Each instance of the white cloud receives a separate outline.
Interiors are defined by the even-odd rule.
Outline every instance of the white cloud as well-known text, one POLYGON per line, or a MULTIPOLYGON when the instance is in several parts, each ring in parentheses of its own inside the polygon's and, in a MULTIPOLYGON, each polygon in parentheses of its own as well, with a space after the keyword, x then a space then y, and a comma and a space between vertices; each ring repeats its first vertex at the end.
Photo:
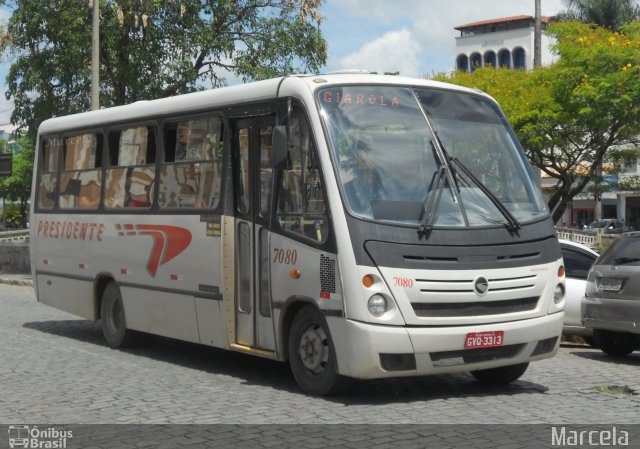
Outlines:
POLYGON ((390 31, 366 44, 356 51, 338 60, 337 65, 339 69, 364 69, 381 73, 399 71, 402 75, 411 76, 418 76, 420 72, 420 66, 419 55, 421 51, 421 47, 419 43, 406 28, 396 31, 390 31))
MULTIPOLYGON (((341 48, 356 43, 350 37, 362 42, 365 28, 375 35, 375 28, 385 30, 403 28, 413 39, 405 44, 420 46, 422 50, 410 64, 414 75, 421 75, 435 71, 447 71, 453 69, 455 57, 455 38, 460 34, 453 27, 467 23, 484 20, 519 15, 534 15, 535 0, 404 0, 400 1, 378 0, 327 0, 327 4, 334 14, 342 12, 345 16, 350 17, 355 29, 348 30, 344 29, 338 38, 333 39, 329 35, 330 66, 343 66, 345 58, 333 61, 330 54, 342 54, 347 53, 341 48)), ((564 8, 563 0, 541 0, 541 11, 543 15, 554 15, 564 8)), ((396 61, 395 54, 391 52, 383 57, 396 61)), ((365 48, 382 37, 364 46, 355 54, 361 54, 365 48)), ((402 53, 408 51, 403 47, 398 47, 395 51, 402 53)), ((327 21, 337 20, 335 16, 327 15, 327 21)))

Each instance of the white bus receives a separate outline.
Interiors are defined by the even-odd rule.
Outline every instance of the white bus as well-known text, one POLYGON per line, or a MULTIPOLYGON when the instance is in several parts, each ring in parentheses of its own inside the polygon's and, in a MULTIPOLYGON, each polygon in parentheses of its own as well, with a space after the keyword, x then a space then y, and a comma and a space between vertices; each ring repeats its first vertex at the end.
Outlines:
POLYGON ((366 379, 469 371, 482 382, 508 383, 523 375, 529 362, 553 356, 558 348, 564 309, 564 269, 551 219, 522 150, 494 99, 480 92, 426 80, 359 74, 335 74, 286 77, 51 119, 40 125, 31 214, 31 262, 38 301, 101 323, 107 345, 115 348, 159 335, 289 362, 298 386, 310 395, 335 393, 347 378, 366 379))

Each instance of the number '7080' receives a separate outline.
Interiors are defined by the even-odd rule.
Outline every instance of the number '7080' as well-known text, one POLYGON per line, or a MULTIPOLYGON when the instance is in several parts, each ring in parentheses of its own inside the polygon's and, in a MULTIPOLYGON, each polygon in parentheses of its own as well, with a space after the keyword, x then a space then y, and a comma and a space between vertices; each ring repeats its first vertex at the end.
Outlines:
POLYGON ((393 277, 394 283, 394 285, 398 287, 408 288, 412 288, 413 286, 413 280, 410 278, 395 276, 393 277))
POLYGON ((272 263, 285 264, 290 265, 296 263, 297 259, 297 250, 278 248, 273 248, 273 256, 272 263))

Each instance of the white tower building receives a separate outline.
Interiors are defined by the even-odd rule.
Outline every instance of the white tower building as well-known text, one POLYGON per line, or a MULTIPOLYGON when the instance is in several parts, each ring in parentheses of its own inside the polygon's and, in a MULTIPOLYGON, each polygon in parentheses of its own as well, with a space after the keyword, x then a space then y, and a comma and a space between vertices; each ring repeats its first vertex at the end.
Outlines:
MULTIPOLYGON (((472 71, 476 68, 486 66, 503 67, 529 70, 533 69, 535 17, 522 15, 510 17, 487 20, 456 26, 455 29, 460 31, 460 36, 456 38, 456 70, 472 71)), ((544 33, 551 18, 542 16, 542 65, 549 65, 556 59, 549 49, 552 39, 544 33)))

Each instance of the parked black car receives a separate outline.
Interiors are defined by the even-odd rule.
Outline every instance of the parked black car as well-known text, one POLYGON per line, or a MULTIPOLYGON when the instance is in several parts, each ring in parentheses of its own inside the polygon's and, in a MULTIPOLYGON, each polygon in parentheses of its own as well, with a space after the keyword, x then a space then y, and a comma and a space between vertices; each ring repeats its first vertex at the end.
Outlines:
POLYGON ((594 221, 586 227, 589 230, 603 229, 604 234, 617 234, 625 232, 627 230, 624 223, 622 221, 613 219, 604 219, 602 220, 594 221))

